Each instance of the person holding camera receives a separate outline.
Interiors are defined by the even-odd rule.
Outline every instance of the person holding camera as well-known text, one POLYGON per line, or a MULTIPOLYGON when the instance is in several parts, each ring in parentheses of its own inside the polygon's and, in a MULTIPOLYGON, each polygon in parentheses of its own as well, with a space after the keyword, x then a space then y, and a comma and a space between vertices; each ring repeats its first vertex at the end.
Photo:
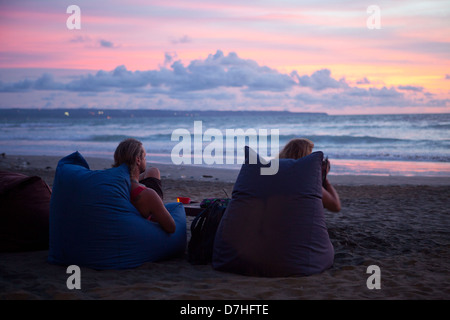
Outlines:
MULTIPOLYGON (((324 207, 330 211, 335 212, 339 212, 341 209, 341 204, 339 196, 335 189, 328 180, 327 175, 330 170, 330 163, 327 158, 323 161, 322 170, 323 179, 322 192, 322 200, 324 207)), ((281 159, 298 159, 306 156, 312 153, 312 150, 314 146, 313 142, 307 139, 303 138, 296 138, 289 141, 281 151, 278 157, 281 159)))

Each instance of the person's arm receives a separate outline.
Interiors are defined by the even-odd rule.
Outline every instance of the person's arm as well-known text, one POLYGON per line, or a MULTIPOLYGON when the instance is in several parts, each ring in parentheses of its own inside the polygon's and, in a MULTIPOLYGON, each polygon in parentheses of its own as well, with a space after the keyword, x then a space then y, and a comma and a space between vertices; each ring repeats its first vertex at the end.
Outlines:
POLYGON ((143 190, 139 196, 139 198, 134 204, 143 217, 147 219, 151 214, 153 220, 159 223, 164 230, 169 233, 174 233, 176 229, 176 226, 173 218, 166 208, 163 202, 157 193, 152 189, 146 188, 148 189, 143 190))
POLYGON ((149 166, 148 166, 145 171, 140 174, 139 177, 139 181, 149 177, 157 178, 157 179, 161 180, 161 175, 159 169, 155 167, 149 166))
POLYGON ((341 209, 341 204, 339 196, 335 189, 326 178, 324 185, 324 187, 322 187, 323 194, 322 195, 322 201, 325 208, 333 212, 339 212, 341 209))

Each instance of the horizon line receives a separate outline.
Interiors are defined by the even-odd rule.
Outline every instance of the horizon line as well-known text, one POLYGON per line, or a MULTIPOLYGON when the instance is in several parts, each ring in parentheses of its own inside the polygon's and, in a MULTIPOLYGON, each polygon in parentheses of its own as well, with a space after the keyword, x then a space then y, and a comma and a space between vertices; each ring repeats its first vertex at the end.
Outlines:
POLYGON ((0 111, 26 110, 39 111, 56 111, 60 110, 65 111, 75 110, 90 111, 129 111, 142 112, 148 111, 173 113, 180 112, 200 113, 215 112, 231 112, 238 113, 242 112, 253 113, 279 113, 302 114, 311 114, 331 116, 366 116, 375 115, 379 116, 386 115, 435 115, 450 114, 450 112, 416 112, 412 113, 408 112, 402 113, 394 112, 396 113, 331 113, 324 111, 302 111, 280 110, 228 110, 206 109, 202 110, 194 109, 148 109, 126 108, 91 108, 87 107, 65 108, 44 108, 22 107, 12 107, 10 108, 0 108, 0 111))

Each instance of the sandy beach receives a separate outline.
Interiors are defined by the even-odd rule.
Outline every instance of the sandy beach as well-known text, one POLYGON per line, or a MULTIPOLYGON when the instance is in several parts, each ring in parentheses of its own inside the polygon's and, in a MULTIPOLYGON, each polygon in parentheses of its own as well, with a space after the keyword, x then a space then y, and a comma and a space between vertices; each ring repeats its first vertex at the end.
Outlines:
MULTIPOLYGON (((0 299, 262 299, 267 300, 294 299, 450 299, 450 178, 440 177, 350 176, 331 176, 330 180, 340 195, 343 210, 338 213, 326 212, 327 226, 335 251, 335 261, 332 268, 320 274, 307 277, 267 278, 249 277, 215 271, 210 265, 196 266, 189 264, 186 257, 153 263, 147 263, 135 269, 115 271, 97 271, 81 267, 81 290, 68 290, 66 283, 68 275, 65 267, 47 264, 47 251, 0 253, 0 299), (368 277, 367 268, 371 265, 377 265, 381 271, 381 288, 369 290, 366 284, 368 277)), ((199 202, 204 198, 231 196, 234 181, 239 171, 234 170, 166 165, 157 165, 161 172, 166 202, 175 202, 177 196, 187 196, 199 202)), ((0 170, 40 176, 51 186, 59 157, 43 156, 21 156, 5 155, 0 157, 0 170)), ((111 167, 112 159, 86 158, 92 170, 102 169, 111 167)), ((188 216, 188 231, 193 218, 188 216)))

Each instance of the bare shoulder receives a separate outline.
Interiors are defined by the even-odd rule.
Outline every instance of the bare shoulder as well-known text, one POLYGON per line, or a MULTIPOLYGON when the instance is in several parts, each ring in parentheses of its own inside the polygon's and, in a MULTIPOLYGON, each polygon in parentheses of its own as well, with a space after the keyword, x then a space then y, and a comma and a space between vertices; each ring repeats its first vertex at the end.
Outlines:
POLYGON ((141 192, 141 198, 146 199, 152 200, 156 199, 160 199, 160 198, 156 191, 150 188, 147 188, 141 192))

